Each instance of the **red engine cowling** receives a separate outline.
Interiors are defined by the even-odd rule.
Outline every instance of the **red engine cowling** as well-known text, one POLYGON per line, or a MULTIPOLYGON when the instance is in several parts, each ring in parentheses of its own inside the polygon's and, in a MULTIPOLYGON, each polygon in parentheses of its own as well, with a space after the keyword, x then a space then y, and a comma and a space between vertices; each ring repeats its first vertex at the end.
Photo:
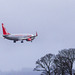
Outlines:
POLYGON ((29 38, 25 41, 31 41, 33 39, 29 38))

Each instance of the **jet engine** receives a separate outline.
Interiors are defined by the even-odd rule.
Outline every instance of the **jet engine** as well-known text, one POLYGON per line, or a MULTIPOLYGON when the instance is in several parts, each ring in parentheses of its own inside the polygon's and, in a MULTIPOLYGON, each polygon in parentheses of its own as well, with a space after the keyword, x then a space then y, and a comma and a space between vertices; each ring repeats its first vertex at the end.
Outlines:
POLYGON ((31 40, 33 39, 30 38, 26 39, 26 41, 33 41, 31 40))

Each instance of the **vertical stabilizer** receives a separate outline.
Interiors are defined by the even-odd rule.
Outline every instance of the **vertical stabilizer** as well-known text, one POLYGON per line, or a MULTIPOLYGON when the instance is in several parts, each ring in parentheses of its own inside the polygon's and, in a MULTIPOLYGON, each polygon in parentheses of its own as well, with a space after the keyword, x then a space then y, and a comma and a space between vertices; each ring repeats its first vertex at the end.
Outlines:
POLYGON ((3 35, 8 35, 11 34, 7 32, 5 27, 4 26, 3 22, 2 25, 3 35))

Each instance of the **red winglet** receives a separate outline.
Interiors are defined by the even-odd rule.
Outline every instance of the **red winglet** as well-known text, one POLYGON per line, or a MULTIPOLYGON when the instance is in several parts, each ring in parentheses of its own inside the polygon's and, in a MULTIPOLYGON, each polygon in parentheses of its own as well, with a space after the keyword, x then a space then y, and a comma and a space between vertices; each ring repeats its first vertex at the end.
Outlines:
POLYGON ((37 32, 36 31, 36 36, 38 36, 37 32))

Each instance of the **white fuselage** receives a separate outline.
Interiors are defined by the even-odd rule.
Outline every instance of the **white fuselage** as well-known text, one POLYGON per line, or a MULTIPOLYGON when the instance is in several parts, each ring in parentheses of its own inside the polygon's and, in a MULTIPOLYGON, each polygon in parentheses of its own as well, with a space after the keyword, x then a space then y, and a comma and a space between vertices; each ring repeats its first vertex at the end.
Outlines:
POLYGON ((33 41, 34 37, 33 39, 34 35, 30 34, 23 34, 25 35, 19 34, 11 34, 9 35, 3 35, 3 37, 9 40, 15 40, 16 41, 21 40, 25 40, 29 38, 32 38, 33 41))

